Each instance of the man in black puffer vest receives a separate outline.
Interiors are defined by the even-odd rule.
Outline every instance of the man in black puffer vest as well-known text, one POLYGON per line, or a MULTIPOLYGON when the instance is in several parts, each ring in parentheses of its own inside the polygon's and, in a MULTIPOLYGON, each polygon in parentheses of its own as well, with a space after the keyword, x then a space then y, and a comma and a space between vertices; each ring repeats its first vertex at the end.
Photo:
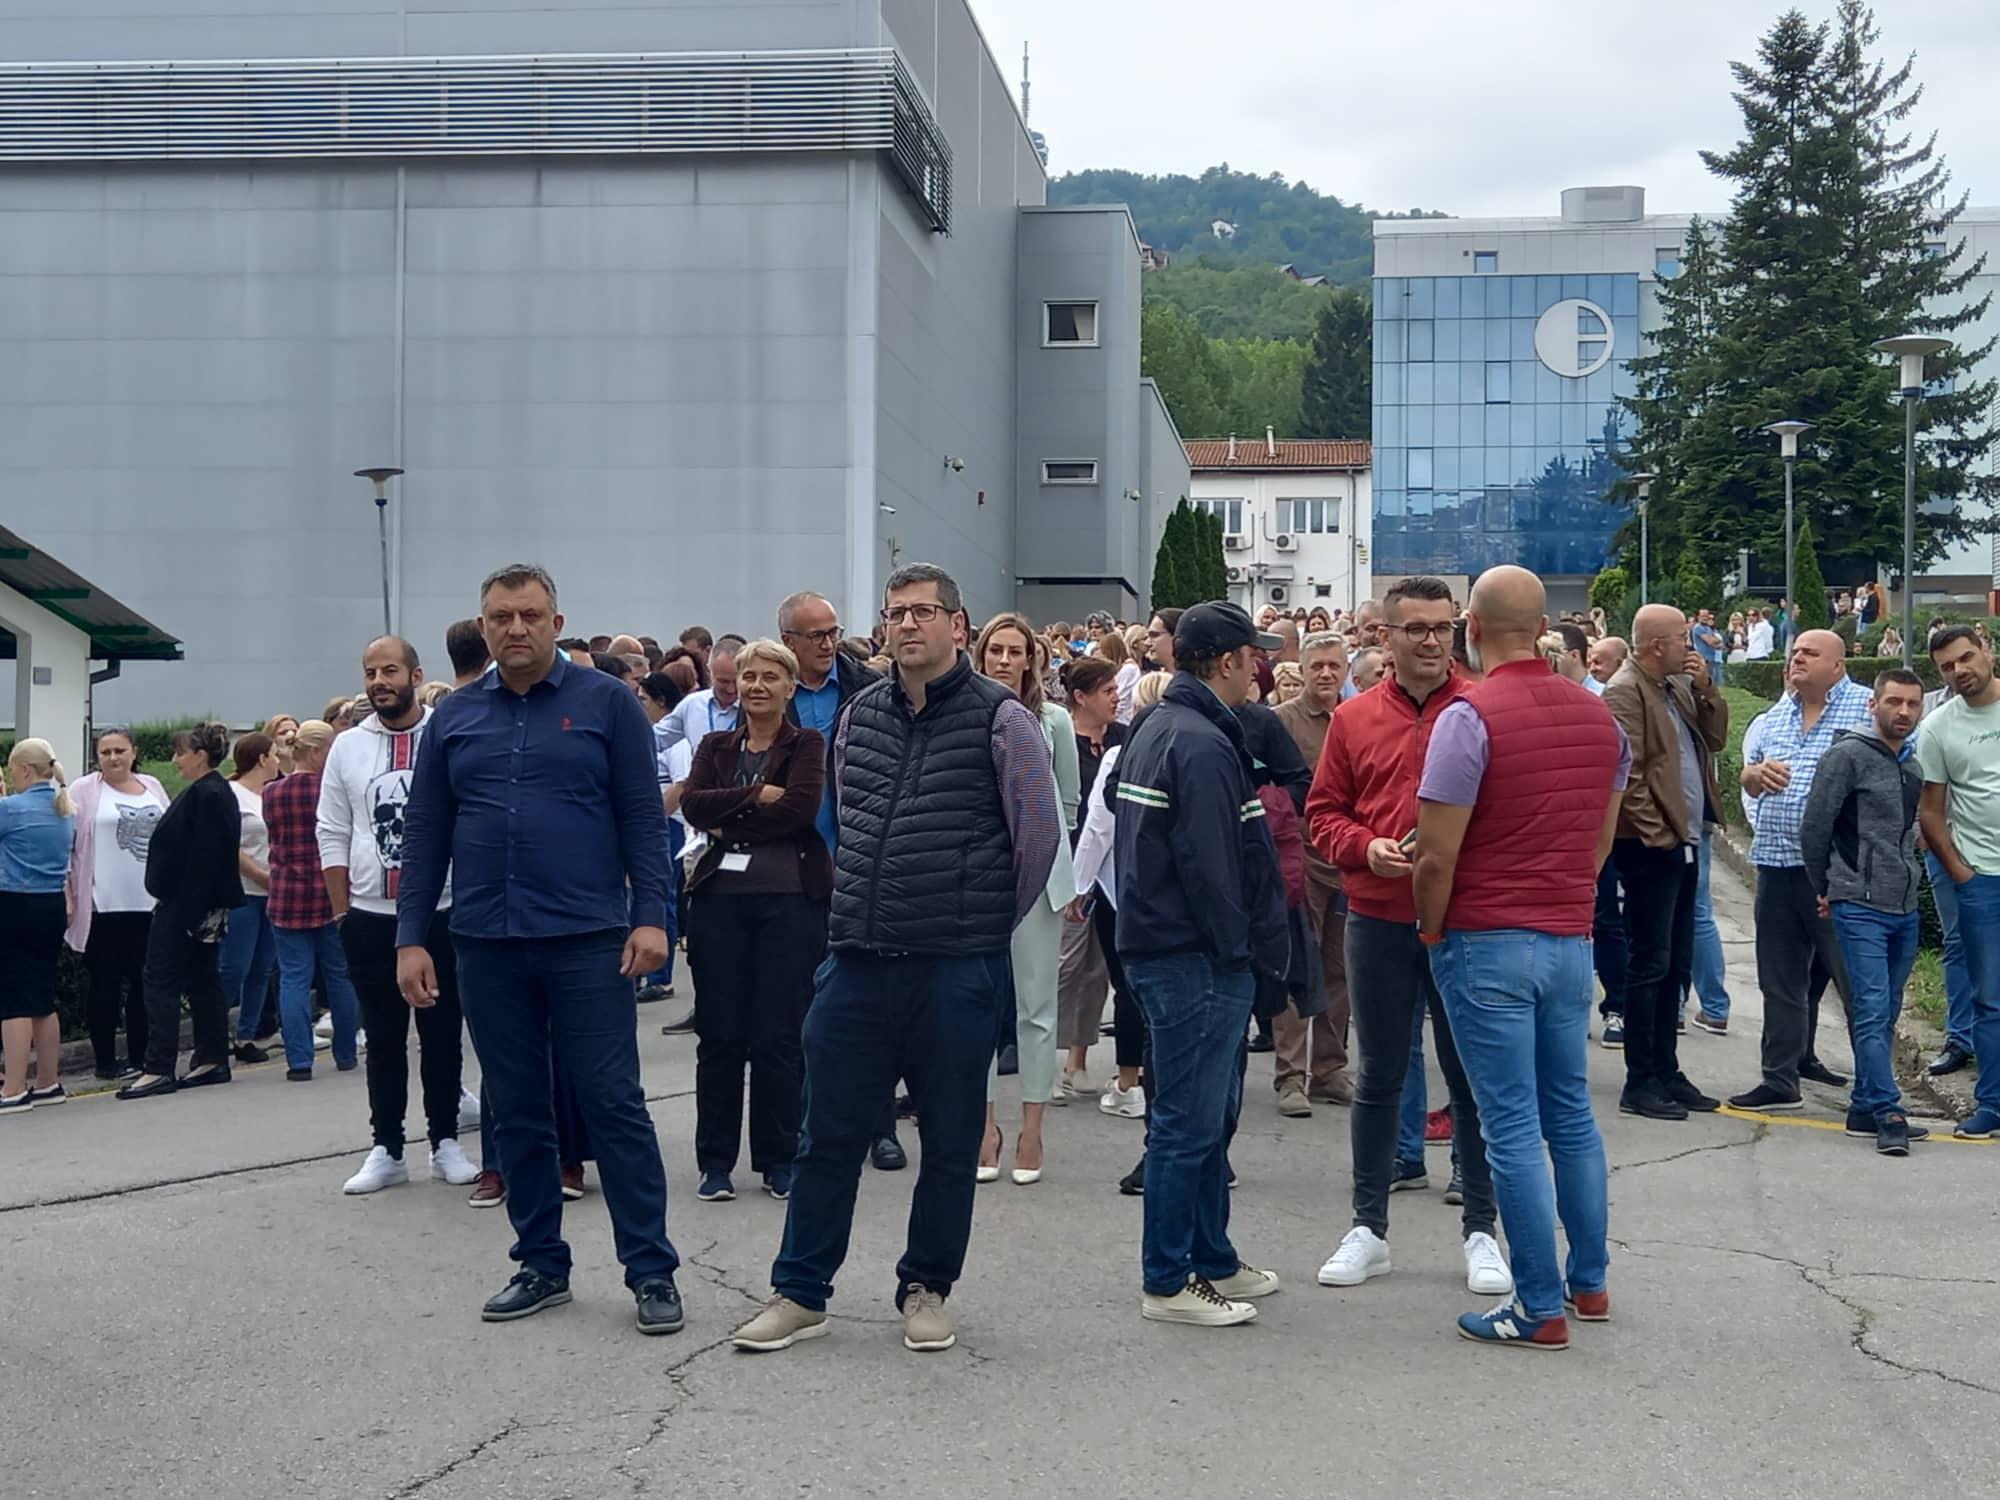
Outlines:
POLYGON ((884 1098, 906 1077, 918 1104, 922 1160, 914 1191, 907 1248, 895 1271, 906 1347, 922 1351, 950 1348, 956 1340, 944 1307, 969 1243, 978 1150, 985 1123, 986 1076, 1011 990, 1010 940, 1014 927, 1043 890, 1064 832, 1048 747, 1038 722, 1009 690, 975 673, 964 649, 970 632, 958 587, 942 569, 920 564, 901 568, 888 579, 882 616, 896 664, 892 675, 854 695, 842 711, 833 739, 838 841, 827 960, 821 965, 803 1031, 806 1107, 784 1239, 772 1271, 773 1300, 733 1338, 739 1348, 769 1352, 827 1332, 825 1305, 846 1252, 859 1177, 884 1098))

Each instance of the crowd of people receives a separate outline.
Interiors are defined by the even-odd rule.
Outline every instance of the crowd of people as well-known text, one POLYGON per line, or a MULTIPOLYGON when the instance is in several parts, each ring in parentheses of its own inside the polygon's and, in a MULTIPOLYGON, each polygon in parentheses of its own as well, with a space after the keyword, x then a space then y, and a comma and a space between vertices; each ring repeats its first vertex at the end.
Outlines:
MULTIPOLYGON (((698 1198, 732 1200, 747 1122, 749 1169, 788 1208, 767 1306, 732 1337, 763 1353, 823 1334, 864 1165, 906 1167, 898 1120, 914 1119, 922 1149, 895 1293, 909 1349, 947 1349, 979 1186, 1043 1180, 1046 1110, 1079 1105, 1142 1124, 1143 1153, 1118 1190, 1144 1198, 1139 1311, 1151 1320, 1210 1327, 1250 1321, 1281 1280, 1242 1257, 1229 1233, 1230 1157, 1250 1051, 1272 1051, 1276 1113, 1351 1108, 1351 1219, 1316 1280, 1351 1289, 1390 1272, 1389 1195, 1428 1186, 1424 1146, 1449 1143, 1468 1292, 1505 1300, 1456 1324, 1482 1344, 1562 1349, 1571 1322, 1609 1319, 1605 1153, 1585 1083, 1590 1035, 1623 1053, 1622 1114, 1669 1123, 1721 1107, 1681 1066, 1683 1025, 1727 1035, 1730 1003, 1707 889, 1730 713, 1718 685, 1740 627, 1649 604, 1620 639, 1597 613, 1549 618, 1541 582, 1519 567, 1489 569, 1461 603, 1443 580, 1409 577, 1355 610, 1259 611, 1222 602, 1043 626, 1009 611, 975 624, 952 577, 921 563, 896 570, 865 636, 810 590, 779 602, 768 634, 566 635, 555 580, 529 564, 498 570, 445 642, 452 677, 429 680, 411 642, 385 635, 358 655, 362 693, 239 735, 202 723, 175 736, 176 798, 140 769, 129 732, 100 731, 94 771, 72 784, 44 741, 15 744, 0 805, 0 1114, 62 1103, 54 986, 63 943, 83 957, 95 1070, 131 1102, 224 1083, 277 1040, 290 1082, 365 1064, 372 1143, 345 1193, 403 1184, 412 1014, 431 1175, 509 1213, 518 1270, 482 1313, 504 1322, 571 1300, 562 1211, 594 1160, 642 1332, 683 1326, 660 1143, 640 1086, 636 1007, 673 999, 676 951, 692 969, 694 1004, 662 1030, 695 1036, 698 1198), (1017 1075, 1021 1110, 1011 1138, 993 1099, 999 1074, 1017 1075), (1427 1109, 1425 1021, 1449 1106, 1427 1109), (1115 1070, 1091 1068, 1109 1004, 1115 1070), (480 1096, 462 1084, 464 1034, 479 1058, 480 1096), (459 1143, 479 1124, 482 1162, 459 1143)), ((1908 672, 1854 684, 1838 633, 1806 630, 1789 647, 1786 696, 1747 730, 1739 789, 1755 826, 1757 976, 1765 1005, 1760 1079, 1728 1102, 1750 1112, 1801 1108, 1800 1079, 1844 1085, 1812 1052, 1820 993, 1838 990, 1857 1059, 1846 1128, 1893 1157, 1920 1138, 1897 1093, 1890 1036, 1915 954, 1918 887, 1930 880, 1945 927, 1951 1038, 1934 1072, 2000 1053, 2000 688, 1982 635, 1949 625, 1927 641, 1947 690, 1931 703, 1908 672)), ((1957 1129, 1974 1138, 2000 1131, 2000 1068, 1957 1129)))

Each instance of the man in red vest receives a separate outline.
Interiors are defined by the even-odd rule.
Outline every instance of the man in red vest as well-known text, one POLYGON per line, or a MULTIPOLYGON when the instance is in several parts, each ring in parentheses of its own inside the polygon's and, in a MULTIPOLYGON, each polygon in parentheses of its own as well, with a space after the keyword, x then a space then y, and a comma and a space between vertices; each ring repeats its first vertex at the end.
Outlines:
POLYGON ((1632 756, 1624 734, 1600 699, 1551 670, 1537 644, 1546 627, 1545 589, 1534 573, 1508 565, 1481 574, 1468 603, 1467 642, 1469 663, 1486 676, 1438 717, 1420 786, 1414 886, 1418 925, 1477 1104, 1516 1283, 1515 1297, 1489 1312, 1459 1318, 1461 1336, 1480 1342, 1559 1350, 1568 1346, 1567 1305, 1583 1322, 1608 1320, 1607 1166, 1588 1093, 1586 1067, 1592 982, 1590 937, 1598 873, 1609 851, 1632 756), (1558 1266, 1554 1234, 1558 1205, 1570 1249, 1566 1268, 1558 1266))

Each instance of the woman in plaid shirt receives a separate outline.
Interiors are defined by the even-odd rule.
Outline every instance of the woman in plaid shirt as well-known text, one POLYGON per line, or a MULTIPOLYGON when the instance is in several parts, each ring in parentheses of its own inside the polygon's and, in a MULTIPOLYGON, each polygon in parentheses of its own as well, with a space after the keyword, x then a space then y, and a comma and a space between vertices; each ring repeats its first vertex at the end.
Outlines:
POLYGON ((316 831, 321 775, 335 731, 325 720, 311 720, 298 727, 294 750, 296 771, 265 788, 262 811, 269 833, 269 921, 273 928, 280 979, 279 1009, 289 1081, 310 1081, 314 1047, 310 998, 316 975, 334 1020, 333 1054, 338 1070, 349 1071, 357 1064, 358 1001, 348 975, 346 959, 321 870, 316 831))

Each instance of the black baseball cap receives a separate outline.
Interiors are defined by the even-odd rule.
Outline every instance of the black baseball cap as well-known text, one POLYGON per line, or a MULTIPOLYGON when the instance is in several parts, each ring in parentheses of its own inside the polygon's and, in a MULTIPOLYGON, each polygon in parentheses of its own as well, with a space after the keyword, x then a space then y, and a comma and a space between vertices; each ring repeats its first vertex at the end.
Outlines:
POLYGON ((1264 650, 1277 650, 1284 644, 1278 636, 1257 631, 1248 614, 1239 606, 1225 601, 1210 601, 1186 608, 1176 624, 1173 638, 1176 657, 1196 659, 1215 657, 1245 646, 1254 646, 1264 650))

